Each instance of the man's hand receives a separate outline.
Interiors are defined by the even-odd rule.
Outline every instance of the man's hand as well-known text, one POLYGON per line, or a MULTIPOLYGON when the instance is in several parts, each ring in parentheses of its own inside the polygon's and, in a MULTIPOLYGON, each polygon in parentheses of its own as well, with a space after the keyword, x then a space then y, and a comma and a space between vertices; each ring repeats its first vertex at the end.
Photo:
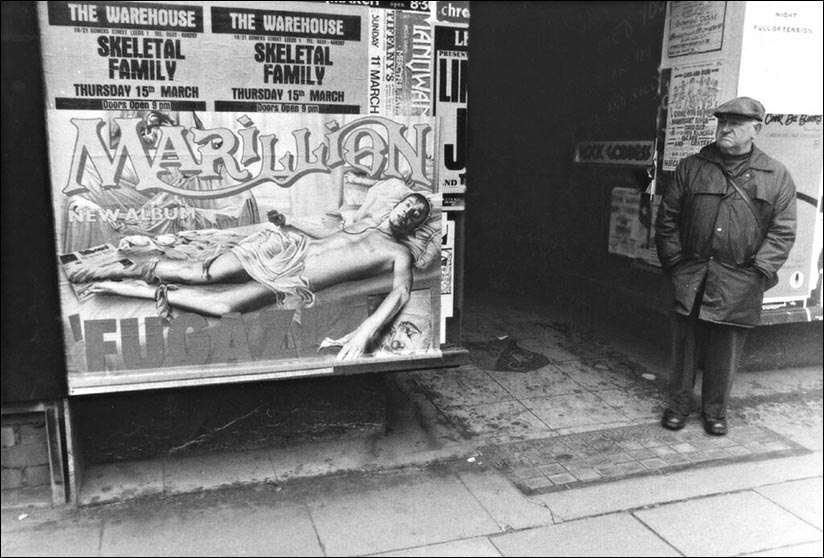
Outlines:
POLYGON ((338 360, 353 360, 362 357, 366 350, 370 341, 370 335, 359 328, 341 339, 345 343, 335 358, 338 360))
POLYGON ((270 222, 278 227, 282 227, 286 225, 286 219, 285 215, 274 209, 267 212, 267 217, 270 222))

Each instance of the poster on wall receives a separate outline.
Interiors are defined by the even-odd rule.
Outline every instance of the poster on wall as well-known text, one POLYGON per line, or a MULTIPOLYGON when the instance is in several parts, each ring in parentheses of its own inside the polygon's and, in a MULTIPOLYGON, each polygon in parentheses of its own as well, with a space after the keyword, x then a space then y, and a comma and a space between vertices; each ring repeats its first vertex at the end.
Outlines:
POLYGON ((672 1, 670 5, 670 16, 668 22, 666 38, 666 53, 669 58, 687 55, 718 51, 722 49, 726 10, 726 1, 672 1))
POLYGON ((205 22, 207 9, 202 5, 120 2, 40 2, 40 19, 47 92, 46 109, 69 110, 176 110, 203 111, 207 109, 210 66, 209 53, 202 48, 207 36, 205 22))
POLYGON ((778 273, 778 284, 765 294, 765 304, 784 301, 807 300, 817 285, 820 272, 820 261, 822 245, 822 233, 818 218, 821 214, 822 192, 822 164, 824 164, 822 122, 822 115, 776 114, 767 114, 764 125, 755 142, 758 147, 784 164, 790 173, 796 186, 797 196, 796 204, 797 216, 796 240, 786 262, 778 273))
POLYGON ((616 187, 612 189, 608 249, 609 253, 631 258, 652 266, 661 267, 655 244, 655 220, 661 197, 642 192, 635 188, 616 187))
POLYGON ((618 187, 612 189, 608 248, 608 253, 634 258, 638 257, 648 231, 643 226, 640 218, 641 192, 635 188, 618 187))
POLYGON ((444 212, 441 227, 442 235, 441 260, 441 343, 446 343, 446 319, 454 316, 455 274, 455 221, 447 218, 448 213, 444 212))
POLYGON ((346 9, 328 5, 304 12, 295 8, 269 9, 273 3, 255 3, 267 8, 245 8, 237 2, 223 6, 210 6, 211 38, 214 50, 210 59, 211 67, 224 72, 231 67, 231 79, 215 75, 210 87, 215 97, 215 111, 230 112, 249 111, 264 112, 312 112, 346 114, 365 114, 367 109, 366 70, 364 62, 367 52, 363 17, 359 14, 346 13, 346 9))
POLYGON ((670 76, 667 115, 667 122, 662 171, 673 171, 679 160, 687 156, 697 153, 704 146, 714 141, 715 131, 715 120, 712 113, 719 103, 718 99, 723 68, 723 61, 718 60, 672 68, 670 76))
POLYGON ((432 116, 433 67, 414 60, 434 48, 429 13, 316 3, 194 2, 40 2, 39 7, 59 281, 70 394, 77 394, 333 373, 338 366, 438 357, 441 334, 442 213, 437 175, 440 164, 439 131, 449 118, 432 116), (383 65, 405 74, 380 91, 378 105, 371 101, 370 61, 376 35, 397 54, 383 65))
POLYGON ((388 8, 381 7, 379 2, 368 10, 368 65, 363 66, 368 72, 368 92, 369 114, 406 114, 431 116, 433 112, 433 32, 428 4, 424 2, 390 2, 388 8))
POLYGON ((444 117, 441 135, 439 184, 441 192, 453 194, 464 194, 466 189, 467 125, 467 92, 468 52, 469 31, 467 27, 437 25, 435 29, 436 95, 436 114, 444 117))
POLYGON ((821 114, 824 109, 822 105, 822 83, 824 79, 822 64, 824 57, 824 6, 823 2, 786 1, 774 4, 765 2, 747 2, 744 17, 744 33, 742 43, 738 87, 739 94, 751 96, 761 101, 770 113, 821 114))

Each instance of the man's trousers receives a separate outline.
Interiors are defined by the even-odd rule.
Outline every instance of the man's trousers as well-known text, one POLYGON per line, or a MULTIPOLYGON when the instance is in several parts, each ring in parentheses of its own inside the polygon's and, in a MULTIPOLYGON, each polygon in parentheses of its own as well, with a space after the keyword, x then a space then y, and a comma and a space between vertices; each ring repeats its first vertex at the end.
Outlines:
POLYGON ((689 415, 692 395, 698 368, 703 369, 702 382, 702 411, 707 418, 725 418, 732 386, 749 328, 708 322, 697 319, 697 311, 691 316, 673 314, 672 325, 672 353, 673 364, 670 388, 671 399, 669 408, 678 414, 689 415))

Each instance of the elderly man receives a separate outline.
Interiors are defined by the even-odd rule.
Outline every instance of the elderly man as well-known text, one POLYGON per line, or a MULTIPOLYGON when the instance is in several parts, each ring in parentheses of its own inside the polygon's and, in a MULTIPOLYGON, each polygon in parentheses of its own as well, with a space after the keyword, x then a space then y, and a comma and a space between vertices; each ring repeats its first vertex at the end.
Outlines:
POLYGON ((662 417, 662 426, 675 431, 683 428, 689 413, 697 366, 702 368, 702 416, 705 431, 714 436, 727 434, 726 412, 733 381, 748 331, 759 323, 764 291, 775 285, 777 272, 786 260, 795 239, 796 213, 795 184, 784 166, 761 151, 753 143, 763 124, 765 109, 761 103, 749 97, 738 97, 719 106, 714 113, 717 119, 716 141, 694 155, 682 159, 677 166, 673 183, 664 194, 656 222, 656 239, 659 258, 674 287, 673 364, 669 405, 662 417))

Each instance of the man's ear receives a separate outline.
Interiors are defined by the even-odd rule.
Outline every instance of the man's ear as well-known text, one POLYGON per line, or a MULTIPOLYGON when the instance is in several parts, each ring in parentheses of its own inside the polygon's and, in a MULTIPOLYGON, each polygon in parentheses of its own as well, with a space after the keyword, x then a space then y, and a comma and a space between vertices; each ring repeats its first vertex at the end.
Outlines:
POLYGON ((763 123, 761 122, 756 122, 754 126, 755 131, 755 135, 758 135, 759 133, 763 127, 763 123))

